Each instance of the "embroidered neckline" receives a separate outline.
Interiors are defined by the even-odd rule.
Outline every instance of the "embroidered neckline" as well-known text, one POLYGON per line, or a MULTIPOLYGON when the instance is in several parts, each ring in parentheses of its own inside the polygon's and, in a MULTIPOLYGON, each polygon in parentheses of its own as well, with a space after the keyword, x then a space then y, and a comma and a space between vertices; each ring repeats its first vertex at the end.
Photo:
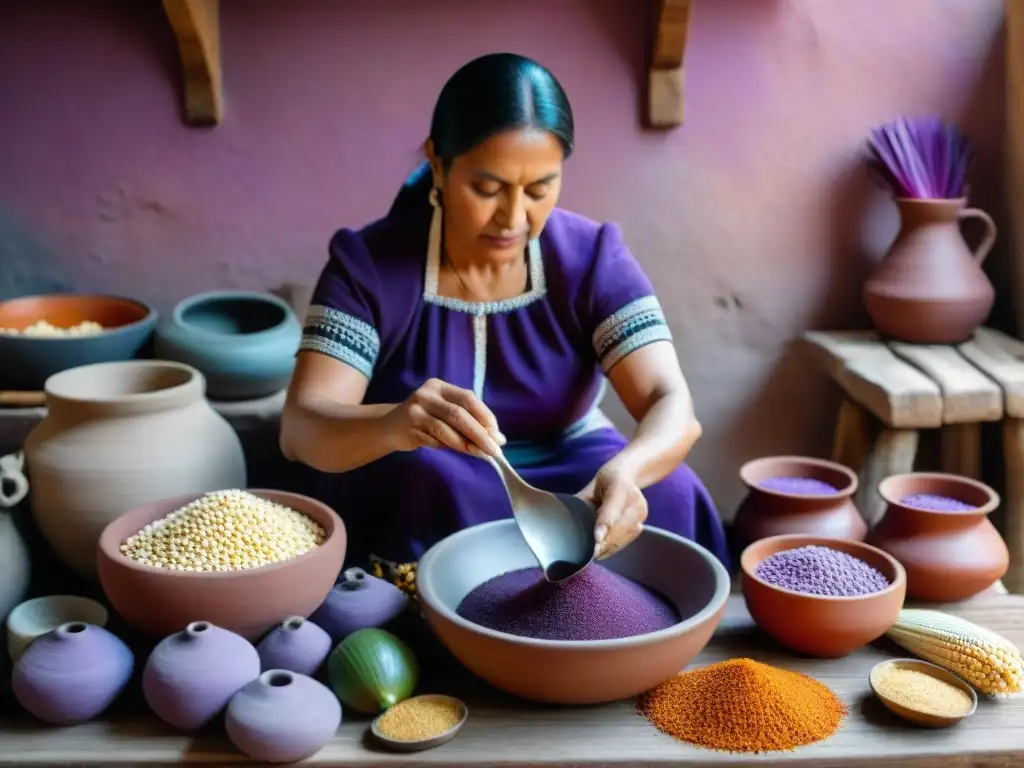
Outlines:
POLYGON ((441 258, 440 247, 433 242, 429 243, 425 269, 423 301, 450 310, 476 315, 497 314, 516 310, 525 307, 546 295, 546 278, 539 238, 528 241, 527 251, 530 288, 521 295, 497 301, 478 302, 437 295, 441 258))

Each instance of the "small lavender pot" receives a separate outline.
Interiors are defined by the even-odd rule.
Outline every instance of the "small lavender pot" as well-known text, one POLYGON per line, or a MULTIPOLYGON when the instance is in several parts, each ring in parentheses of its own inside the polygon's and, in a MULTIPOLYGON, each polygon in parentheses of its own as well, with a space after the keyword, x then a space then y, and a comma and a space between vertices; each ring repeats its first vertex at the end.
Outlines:
POLYGON ((62 625, 55 630, 36 639, 19 659, 13 672, 12 687, 16 699, 30 713, 42 721, 56 725, 70 725, 90 720, 102 714, 123 690, 131 678, 134 667, 134 657, 127 645, 106 629, 82 622, 70 622, 62 625))
POLYGON ((331 690, 307 676, 284 670, 269 670, 243 688, 231 698, 226 714, 226 732, 232 743, 252 760, 274 763, 296 762, 310 757, 324 747, 336 733, 342 718, 341 704, 331 690))
POLYGON ((187 628, 164 639, 152 651, 144 668, 142 682, 144 696, 151 710, 162 720, 182 730, 195 730, 208 724, 224 709, 234 694, 260 674, 260 660, 255 648, 241 636, 207 622, 190 623, 187 628))
POLYGON ((408 605, 408 596, 393 584, 368 574, 360 568, 350 568, 343 572, 341 581, 334 586, 321 605, 309 618, 328 633, 334 641, 338 642, 359 629, 384 626, 403 613, 408 605))
POLYGON ((321 667, 332 649, 332 641, 330 635, 316 624, 301 617, 290 617, 265 637, 259 644, 257 648, 263 670, 285 670, 312 677, 321 667))

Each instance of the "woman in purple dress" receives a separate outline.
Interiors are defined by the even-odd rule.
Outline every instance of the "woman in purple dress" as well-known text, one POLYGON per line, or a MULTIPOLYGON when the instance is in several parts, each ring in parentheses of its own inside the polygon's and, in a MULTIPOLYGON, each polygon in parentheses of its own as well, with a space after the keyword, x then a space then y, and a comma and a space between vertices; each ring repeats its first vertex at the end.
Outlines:
POLYGON ((342 229, 330 241, 329 258, 316 287, 282 421, 281 444, 286 456, 313 469, 307 491, 339 510, 348 527, 352 560, 416 561, 433 543, 462 528, 512 515, 499 475, 483 457, 502 451, 527 482, 550 491, 578 494, 598 506, 598 557, 606 557, 634 540, 644 521, 701 543, 725 562, 728 557, 721 521, 706 490, 683 461, 701 433, 662 310, 651 284, 624 243, 619 229, 557 208, 564 161, 573 149, 573 117, 564 91, 549 70, 519 55, 497 54, 475 59, 455 73, 440 93, 425 146, 428 162, 406 182, 387 216, 358 230, 342 229), (639 425, 630 440, 618 432, 598 410, 608 381, 639 425))

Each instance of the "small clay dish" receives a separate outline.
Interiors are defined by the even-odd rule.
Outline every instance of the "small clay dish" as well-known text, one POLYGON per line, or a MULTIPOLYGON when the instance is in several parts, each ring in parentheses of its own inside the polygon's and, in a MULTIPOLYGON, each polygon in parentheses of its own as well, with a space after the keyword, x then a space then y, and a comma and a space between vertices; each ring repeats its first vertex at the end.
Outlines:
POLYGON ((783 646, 806 655, 823 658, 842 657, 884 635, 894 624, 904 603, 907 582, 904 568, 895 558, 879 549, 858 541, 792 534, 768 537, 755 542, 743 551, 740 559, 743 595, 750 614, 761 629, 783 646), (766 558, 781 552, 807 546, 827 547, 858 558, 877 570, 889 581, 889 586, 878 592, 856 596, 826 596, 802 593, 770 584, 756 576, 757 566, 766 558))
POLYGON ((458 723, 445 733, 430 738, 412 741, 391 739, 380 732, 379 723, 384 716, 383 714, 374 719, 370 729, 373 736, 383 745, 392 750, 407 752, 421 751, 443 745, 456 737, 464 725, 468 717, 468 707, 464 702, 456 698, 440 694, 427 694, 405 700, 408 702, 432 700, 437 701, 453 702, 461 712, 461 718, 458 723))
POLYGON ((36 638, 55 630, 63 624, 74 622, 85 623, 105 628, 109 618, 107 609, 98 602, 85 597, 70 595, 53 595, 33 599, 23 602, 10 611, 6 620, 8 644, 8 654, 15 663, 28 647, 36 638))
POLYGON ((977 693, 971 686, 954 674, 938 666, 919 659, 893 659, 878 663, 872 669, 869 675, 869 683, 873 692, 891 712, 908 721, 925 727, 936 728, 948 727, 956 724, 975 713, 977 705, 977 693), (962 715, 945 716, 923 711, 909 707, 886 696, 878 687, 881 676, 886 670, 897 665, 913 669, 918 672, 929 675, 962 691, 970 697, 972 703, 969 711, 962 715))

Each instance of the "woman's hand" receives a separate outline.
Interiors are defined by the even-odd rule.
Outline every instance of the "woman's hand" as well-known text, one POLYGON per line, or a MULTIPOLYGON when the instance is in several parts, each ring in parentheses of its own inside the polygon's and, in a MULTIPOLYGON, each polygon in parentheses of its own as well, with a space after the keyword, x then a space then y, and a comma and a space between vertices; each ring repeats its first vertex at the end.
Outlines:
POLYGON ((505 439, 498 429, 496 418, 487 406, 469 390, 463 389, 437 379, 430 379, 405 401, 383 417, 394 440, 396 450, 409 451, 422 447, 447 448, 481 458, 498 455, 505 439))
POLYGON ((597 560, 607 558, 633 541, 639 534, 648 514, 647 502, 633 475, 628 471, 610 462, 599 471, 592 482, 578 496, 597 507, 597 521, 595 529, 596 551, 597 560))

